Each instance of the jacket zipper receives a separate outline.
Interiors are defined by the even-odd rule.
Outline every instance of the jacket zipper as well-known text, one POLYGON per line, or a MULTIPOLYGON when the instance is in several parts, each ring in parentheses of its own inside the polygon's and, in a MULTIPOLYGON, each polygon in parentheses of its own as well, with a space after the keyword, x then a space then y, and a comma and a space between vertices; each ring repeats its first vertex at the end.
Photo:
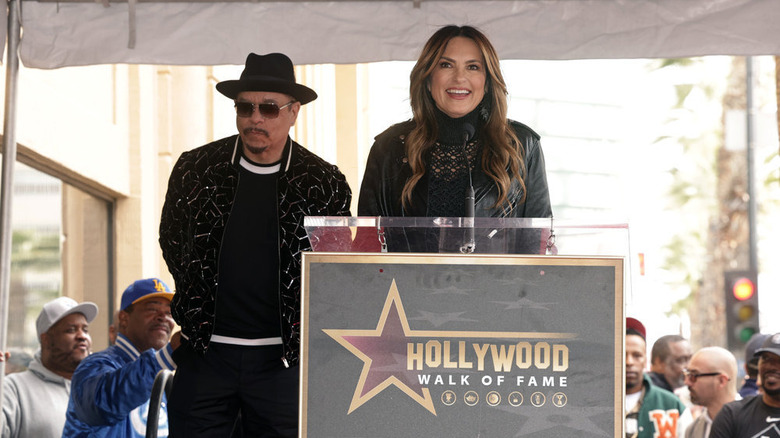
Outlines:
MULTIPOLYGON (((279 308, 279 324, 282 341, 282 354, 281 358, 283 366, 290 369, 290 365, 286 357, 286 348, 283 318, 280 269, 277 269, 277 297, 279 308)), ((278 199, 275 206, 277 221, 277 263, 281 266, 281 238, 279 230, 281 227, 279 215, 279 210, 278 199)), ((279 187, 279 178, 277 178, 277 197, 278 197, 279 187)))

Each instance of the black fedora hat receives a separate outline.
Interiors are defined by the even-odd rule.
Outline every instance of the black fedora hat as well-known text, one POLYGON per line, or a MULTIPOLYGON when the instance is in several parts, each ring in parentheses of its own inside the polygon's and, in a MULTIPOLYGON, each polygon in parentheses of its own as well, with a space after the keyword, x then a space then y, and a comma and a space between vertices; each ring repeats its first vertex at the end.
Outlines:
POLYGON ((310 102, 318 97, 315 91, 303 85, 296 83, 292 61, 286 55, 279 53, 273 53, 265 55, 258 55, 251 52, 246 59, 245 68, 241 74, 240 79, 224 81, 217 84, 216 89, 228 98, 235 99, 240 92, 247 91, 263 91, 283 93, 291 96, 302 104, 310 102))

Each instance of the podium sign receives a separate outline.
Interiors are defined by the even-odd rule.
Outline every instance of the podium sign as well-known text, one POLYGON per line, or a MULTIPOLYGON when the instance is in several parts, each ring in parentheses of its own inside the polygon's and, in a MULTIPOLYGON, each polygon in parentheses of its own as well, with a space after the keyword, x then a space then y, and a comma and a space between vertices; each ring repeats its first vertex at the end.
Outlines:
POLYGON ((465 437, 495 438, 522 437, 622 437, 623 351, 623 257, 571 257, 511 255, 303 253, 300 437, 310 438, 365 437, 378 438, 465 437))

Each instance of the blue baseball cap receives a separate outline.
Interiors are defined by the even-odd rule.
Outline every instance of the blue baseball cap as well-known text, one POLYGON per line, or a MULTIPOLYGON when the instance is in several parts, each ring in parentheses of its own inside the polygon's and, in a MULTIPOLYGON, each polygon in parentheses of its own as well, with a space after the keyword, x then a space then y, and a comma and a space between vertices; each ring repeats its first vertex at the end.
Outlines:
POLYGON ((126 288, 122 295, 120 310, 124 310, 128 307, 142 300, 155 297, 160 297, 168 300, 172 300, 174 294, 167 285, 161 280, 157 278, 150 278, 136 281, 126 288))

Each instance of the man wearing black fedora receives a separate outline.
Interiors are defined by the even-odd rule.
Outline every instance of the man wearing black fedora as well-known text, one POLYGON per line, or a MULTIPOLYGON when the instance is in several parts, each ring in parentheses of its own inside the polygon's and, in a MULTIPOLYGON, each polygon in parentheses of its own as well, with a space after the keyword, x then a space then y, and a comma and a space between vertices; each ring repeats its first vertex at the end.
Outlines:
POLYGON ((164 258, 176 284, 172 304, 172 315, 182 329, 182 345, 173 355, 177 367, 168 407, 171 437, 229 436, 239 412, 244 436, 297 437, 298 413, 298 360, 300 336, 300 252, 311 249, 303 224, 304 216, 350 216, 351 190, 341 172, 288 137, 302 106, 318 97, 313 90, 295 82, 293 64, 287 56, 277 53, 259 55, 251 53, 239 79, 217 83, 216 90, 234 101, 238 134, 183 153, 171 173, 160 225, 160 244, 164 258))

